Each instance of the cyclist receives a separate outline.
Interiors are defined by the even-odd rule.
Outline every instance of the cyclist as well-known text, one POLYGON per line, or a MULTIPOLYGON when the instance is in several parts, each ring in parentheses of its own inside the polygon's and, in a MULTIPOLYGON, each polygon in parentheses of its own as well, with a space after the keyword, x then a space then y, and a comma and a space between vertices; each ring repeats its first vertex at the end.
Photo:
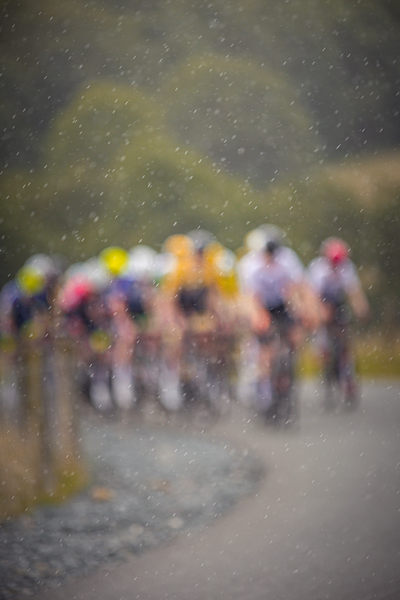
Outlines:
MULTIPOLYGON (((364 320, 368 319, 370 315, 370 306, 360 280, 356 266, 350 258, 350 248, 344 240, 336 237, 331 237, 323 241, 320 248, 320 256, 311 262, 308 269, 310 282, 321 299, 324 307, 324 323, 319 332, 319 343, 324 369, 326 373, 331 360, 330 343, 333 334, 337 340, 339 335, 342 342, 342 366, 347 372, 343 374, 345 381, 346 402, 350 402, 356 398, 356 384, 353 363, 350 351, 347 333, 347 326, 351 319, 351 312, 359 319, 364 320)), ((336 367, 340 370, 340 364, 336 367)), ((327 390, 328 396, 331 390, 327 390)))
POLYGON ((247 342, 247 353, 251 358, 245 358, 247 370, 255 369, 251 363, 257 361, 256 402, 258 408, 268 412, 274 401, 274 394, 271 378, 271 371, 275 350, 271 335, 272 329, 271 324, 272 320, 282 326, 285 337, 290 346, 292 362, 303 337, 305 327, 312 329, 318 328, 321 318, 320 304, 307 279, 305 267, 295 251, 284 244, 285 234, 280 228, 270 225, 263 225, 249 233, 245 241, 249 249, 239 262, 239 276, 243 293, 248 299, 245 304, 250 311, 248 315, 251 329, 256 335, 258 343, 247 342))
POLYGON ((350 258, 350 249, 347 243, 339 238, 331 237, 322 242, 320 249, 320 256, 312 261, 308 267, 310 282, 322 300, 328 313, 347 301, 356 317, 362 319, 367 319, 371 313, 368 301, 361 284, 356 266, 350 258))
POLYGON ((59 291, 56 302, 64 317, 64 328, 75 344, 77 363, 76 379, 80 389, 87 396, 94 408, 104 412, 112 409, 112 401, 110 387, 110 361, 111 346, 110 315, 105 300, 104 291, 108 283, 108 277, 103 271, 98 259, 74 265, 66 271, 64 284, 59 291))
POLYGON ((179 410, 183 403, 180 381, 180 368, 183 332, 185 328, 184 319, 179 308, 178 296, 182 282, 186 281, 193 250, 193 243, 187 235, 181 234, 173 234, 166 239, 163 245, 162 252, 158 258, 156 268, 156 275, 158 290, 155 305, 155 319, 162 337, 159 382, 159 395, 161 404, 168 410, 179 410))
POLYGON ((16 278, 8 282, 2 289, 0 295, 0 344, 2 351, 2 358, 3 366, 0 384, 0 392, 6 410, 5 417, 9 416, 13 419, 18 419, 20 409, 23 397, 18 385, 18 373, 20 369, 18 362, 18 350, 30 342, 42 344, 49 329, 47 321, 48 305, 44 296, 45 280, 43 274, 36 268, 25 264, 18 272, 16 278))
POLYGON ((163 300, 165 361, 169 367, 168 383, 163 386, 166 394, 165 405, 178 408, 182 405, 183 399, 180 395, 180 388, 177 382, 181 376, 182 354, 185 343, 189 338, 196 338, 198 342, 202 336, 209 339, 218 329, 223 319, 223 312, 219 284, 223 285, 219 278, 221 271, 217 266, 219 253, 215 251, 213 234, 199 228, 186 235, 178 234, 169 237, 164 244, 164 250, 174 257, 169 262, 170 268, 163 276, 161 287, 163 300))
POLYGON ((202 230, 197 230, 187 235, 172 235, 166 242, 164 246, 166 251, 172 253, 174 259, 170 264, 170 270, 164 275, 161 288, 172 303, 172 310, 176 320, 185 330, 191 322, 197 320, 205 320, 218 313, 218 273, 212 253, 208 251, 213 238, 209 233, 202 230))
POLYGON ((272 365, 274 354, 275 326, 279 327, 280 331, 290 343, 291 351, 295 347, 293 333, 296 323, 293 316, 289 311, 288 307, 296 285, 296 278, 287 266, 282 265, 277 258, 278 246, 272 241, 268 241, 265 246, 264 251, 259 264, 252 274, 252 290, 255 310, 252 321, 252 329, 256 336, 259 343, 259 354, 256 399, 259 410, 267 413, 274 405, 276 401, 272 381, 272 365))
MULTIPOLYGON (((139 401, 146 399, 153 399, 157 396, 158 388, 158 375, 161 334, 157 321, 157 289, 156 282, 157 274, 156 270, 158 255, 154 249, 144 244, 138 244, 129 250, 129 262, 127 270, 120 276, 119 280, 126 292, 125 297, 125 311, 134 326, 134 343, 130 345, 129 351, 133 368, 130 372, 131 379, 133 377, 131 388, 139 401)), ((124 378, 121 371, 120 381, 123 382, 124 378)), ((124 380, 128 383, 128 376, 124 380)))
POLYGON ((110 275, 111 279, 106 290, 106 303, 110 314, 112 338, 112 376, 111 380, 113 399, 119 408, 128 409, 136 402, 136 387, 134 369, 140 337, 147 329, 153 312, 152 303, 154 292, 152 274, 156 253, 150 247, 139 245, 131 249, 129 253, 119 247, 111 247, 103 251, 100 256, 110 275))
POLYGON ((28 338, 43 339, 49 333, 50 327, 50 315, 49 310, 51 302, 48 292, 47 280, 46 273, 37 265, 27 261, 16 274, 17 293, 13 301, 11 309, 11 316, 13 328, 17 337, 23 337, 26 333, 28 338))

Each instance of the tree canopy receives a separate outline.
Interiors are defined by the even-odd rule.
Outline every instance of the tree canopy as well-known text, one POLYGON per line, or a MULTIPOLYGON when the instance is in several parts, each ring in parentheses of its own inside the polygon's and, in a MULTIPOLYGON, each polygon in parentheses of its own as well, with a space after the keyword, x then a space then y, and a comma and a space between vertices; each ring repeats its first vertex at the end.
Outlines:
POLYGON ((169 234, 200 226, 210 229, 233 250, 239 247, 247 231, 263 222, 274 222, 284 227, 305 261, 313 257, 324 235, 341 235, 349 240, 371 294, 394 298, 399 293, 397 252, 400 183, 395 174, 399 170, 400 112, 397 105, 400 92, 400 15, 395 2, 371 0, 350 4, 344 0, 291 0, 284 3, 256 0, 215 0, 208 2, 140 0, 22 0, 1 2, 1 70, 0 225, 3 284, 33 251, 62 252, 72 261, 90 256, 115 241, 128 246, 143 241, 158 248, 169 234))

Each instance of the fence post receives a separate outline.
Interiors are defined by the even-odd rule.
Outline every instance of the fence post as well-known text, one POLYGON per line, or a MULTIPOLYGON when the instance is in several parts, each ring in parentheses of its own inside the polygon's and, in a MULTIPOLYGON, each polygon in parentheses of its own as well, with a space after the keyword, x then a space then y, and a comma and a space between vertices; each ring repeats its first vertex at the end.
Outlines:
POLYGON ((44 348, 32 341, 20 348, 25 372, 25 387, 24 391, 26 407, 25 426, 30 442, 27 449, 32 448, 36 455, 36 475, 38 491, 50 494, 55 491, 54 464, 51 439, 49 435, 48 418, 45 402, 44 385, 44 348))
POLYGON ((9 516, 17 514, 31 506, 51 498, 58 502, 85 486, 88 479, 88 469, 81 451, 78 435, 78 396, 73 378, 74 350, 71 340, 63 336, 46 335, 31 338, 27 336, 15 341, 15 347, 10 350, 0 349, 0 482, 0 522, 9 516))
POLYGON ((63 337, 56 337, 54 341, 54 347, 55 369, 56 376, 55 381, 55 392, 57 423, 57 445, 58 462, 61 468, 69 468, 74 465, 80 457, 80 452, 79 443, 77 437, 77 417, 74 402, 76 393, 74 383, 72 370, 73 352, 70 341, 63 337))

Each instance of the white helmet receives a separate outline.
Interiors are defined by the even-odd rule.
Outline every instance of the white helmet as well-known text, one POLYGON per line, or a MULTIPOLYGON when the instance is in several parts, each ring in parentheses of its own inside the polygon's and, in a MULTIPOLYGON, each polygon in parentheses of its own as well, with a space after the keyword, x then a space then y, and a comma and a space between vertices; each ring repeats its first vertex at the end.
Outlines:
POLYGON ((93 285, 94 289, 100 292, 106 288, 110 281, 110 275, 105 266, 99 258, 100 257, 93 257, 84 262, 84 271, 86 275, 89 282, 93 285))
POLYGON ((265 249, 268 242, 273 242, 278 247, 284 244, 287 245, 288 241, 286 233, 278 226, 270 224, 262 224, 247 234, 245 238, 245 244, 249 251, 257 252, 265 249))
POLYGON ((140 278, 153 278, 156 265, 157 253, 154 249, 146 245, 138 245, 129 250, 129 261, 127 273, 129 275, 140 278))

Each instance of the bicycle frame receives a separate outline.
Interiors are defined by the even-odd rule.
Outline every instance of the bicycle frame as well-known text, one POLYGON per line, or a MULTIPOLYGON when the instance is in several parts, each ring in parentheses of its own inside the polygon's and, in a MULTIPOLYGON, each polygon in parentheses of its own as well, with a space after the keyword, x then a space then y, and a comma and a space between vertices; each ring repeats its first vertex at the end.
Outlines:
POLYGON ((286 425, 292 422, 297 416, 297 405, 294 390, 295 371, 294 360, 294 350, 289 335, 289 323, 274 318, 271 328, 272 346, 271 378, 272 390, 272 403, 268 417, 274 419, 277 425, 286 425))
POLYGON ((159 333, 140 332, 137 338, 133 362, 134 370, 134 375, 139 401, 143 401, 147 399, 155 400, 158 398, 161 354, 161 337, 159 333))
POLYGON ((219 415, 226 412, 229 402, 229 374, 228 361, 224 360, 227 340, 218 332, 207 331, 203 332, 196 332, 190 331, 184 335, 181 363, 181 376, 186 404, 192 402, 205 406, 206 410, 219 415))
POLYGON ((351 351, 349 330, 350 318, 348 310, 344 307, 340 306, 333 311, 332 317, 326 327, 327 344, 326 353, 324 364, 324 380, 326 388, 325 401, 326 408, 334 408, 338 401, 343 402, 347 408, 354 407, 358 400, 355 370, 355 362, 351 351))

